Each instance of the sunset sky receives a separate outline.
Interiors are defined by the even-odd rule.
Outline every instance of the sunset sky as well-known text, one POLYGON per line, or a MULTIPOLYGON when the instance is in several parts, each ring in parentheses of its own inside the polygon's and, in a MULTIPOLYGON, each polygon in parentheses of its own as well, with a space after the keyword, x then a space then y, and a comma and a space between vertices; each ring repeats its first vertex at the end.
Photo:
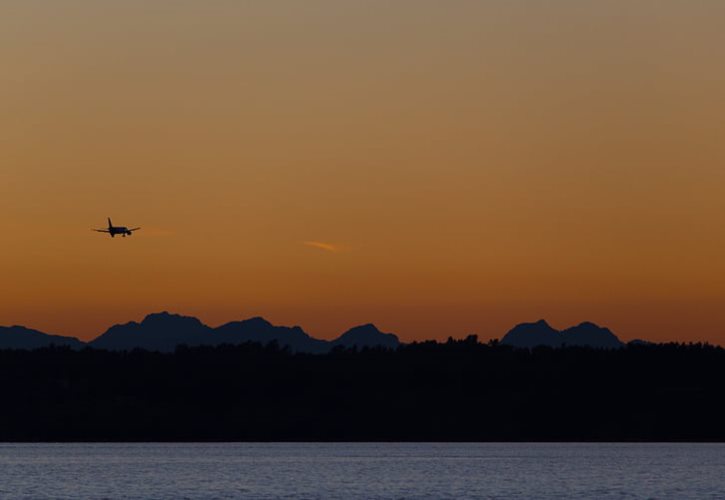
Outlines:
POLYGON ((212 326, 260 314, 276 324, 299 325, 315 337, 330 338, 357 324, 371 322, 408 340, 477 334, 484 339, 500 337, 516 323, 544 318, 559 329, 588 320, 607 326, 624 339, 725 341, 725 2, 719 1, 281 1, 17 1, 0 3, 0 325, 21 324, 52 333, 92 338, 114 323, 139 319, 160 309, 196 316, 212 326), (117 225, 143 226, 132 238, 112 238, 89 230, 104 226, 109 215, 117 225))

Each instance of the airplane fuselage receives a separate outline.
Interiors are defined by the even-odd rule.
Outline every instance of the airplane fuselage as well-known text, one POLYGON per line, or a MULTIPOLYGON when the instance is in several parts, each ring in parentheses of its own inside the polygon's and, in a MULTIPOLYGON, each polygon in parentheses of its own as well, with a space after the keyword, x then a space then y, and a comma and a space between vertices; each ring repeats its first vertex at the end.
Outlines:
POLYGON ((131 237, 132 233, 127 227, 121 226, 110 226, 109 229, 109 233, 113 238, 116 234, 120 234, 125 237, 127 235, 131 237))

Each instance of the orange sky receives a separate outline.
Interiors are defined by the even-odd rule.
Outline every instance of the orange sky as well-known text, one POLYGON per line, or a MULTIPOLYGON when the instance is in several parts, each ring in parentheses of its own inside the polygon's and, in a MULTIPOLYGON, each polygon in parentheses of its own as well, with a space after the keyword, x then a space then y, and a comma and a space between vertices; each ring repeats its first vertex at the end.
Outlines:
POLYGON ((500 337, 515 323, 546 318, 560 329, 588 319, 610 327, 623 339, 725 341, 725 3, 716 1, 313 1, 17 1, 0 4, 0 321, 88 339, 117 322, 140 319, 148 312, 166 310, 195 315, 212 325, 259 314, 278 324, 299 324, 316 337, 331 338, 352 325, 371 321, 406 340, 478 334, 483 338, 500 337), (88 229, 103 226, 108 215, 118 224, 144 227, 133 239, 111 239, 88 229))

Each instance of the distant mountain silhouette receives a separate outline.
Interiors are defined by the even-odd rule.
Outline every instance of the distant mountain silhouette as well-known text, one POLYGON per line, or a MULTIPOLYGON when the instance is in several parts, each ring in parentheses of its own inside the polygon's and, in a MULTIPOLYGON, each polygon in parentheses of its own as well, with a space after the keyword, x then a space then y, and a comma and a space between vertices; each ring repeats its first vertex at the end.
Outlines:
POLYGON ((535 323, 524 323, 516 326, 505 335, 501 341, 502 344, 523 348, 532 348, 540 346, 546 346, 556 348, 567 346, 575 346, 610 349, 622 347, 624 345, 609 329, 601 327, 591 322, 585 322, 560 332, 552 327, 543 319, 535 323))
POLYGON ((191 346, 209 344, 213 343, 211 337, 211 328, 203 324, 196 318, 163 312, 148 315, 141 323, 133 322, 113 326, 88 344, 93 348, 113 350, 130 350, 136 348, 140 348, 153 351, 169 352, 174 350, 177 345, 185 344, 191 346))
POLYGON ((641 339, 634 339, 627 342, 627 345, 634 346, 647 346, 656 345, 653 342, 641 339))
MULTIPOLYGON (((384 333, 372 324, 360 325, 347 331, 332 341, 321 340, 310 336, 300 327, 276 326, 260 317, 230 322, 216 328, 209 327, 196 318, 167 312, 149 314, 142 321, 115 325, 87 344, 75 338, 47 334, 20 326, 0 327, 0 349, 34 349, 53 345, 81 348, 87 345, 96 349, 121 350, 146 349, 150 351, 171 352, 181 345, 192 346, 217 346, 225 344, 236 345, 251 342, 267 345, 272 342, 293 352, 320 354, 325 353, 336 347, 352 348, 381 347, 394 349, 401 345, 397 336, 391 333, 384 333)), ((522 348, 545 346, 556 348, 570 346, 576 346, 611 349, 625 345, 609 330, 588 321, 562 331, 555 330, 543 319, 533 323, 523 323, 516 326, 503 337, 501 344, 522 348)), ((647 341, 634 340, 631 345, 643 344, 647 341)))
POLYGON ((214 330, 212 343, 217 344, 238 344, 246 342, 255 342, 267 344, 275 340, 280 347, 287 347, 294 352, 322 353, 328 351, 330 346, 328 342, 311 337, 298 326, 292 327, 275 326, 259 316, 246 320, 227 323, 214 330))
POLYGON ((349 330, 332 342, 332 346, 342 346, 348 348, 355 347, 359 348, 370 347, 375 347, 379 346, 394 349, 400 345, 400 341, 396 335, 389 333, 384 333, 379 330, 372 324, 360 325, 349 330))
POLYGON ((227 323, 217 328, 212 328, 203 324, 196 318, 163 312, 148 315, 141 323, 132 322, 111 327, 103 334, 89 343, 91 347, 110 350, 130 350, 138 348, 154 351, 171 352, 179 345, 196 346, 205 345, 240 344, 253 341, 265 345, 275 341, 281 348, 288 348, 294 352, 315 353, 325 353, 335 346, 351 347, 355 345, 362 347, 380 346, 394 348, 400 344, 396 335, 383 333, 371 325, 354 328, 332 342, 310 337, 300 326, 289 327, 273 325, 261 317, 227 323))
POLYGON ((622 347, 624 344, 607 328, 602 327, 590 322, 584 322, 576 326, 569 328, 561 332, 564 346, 582 346, 611 349, 622 347))
POLYGON ((523 323, 516 326, 507 333, 500 342, 503 344, 523 348, 530 348, 538 346, 561 347, 563 340, 560 332, 551 327, 546 321, 542 319, 534 323, 523 323))
POLYGON ((20 326, 14 326, 10 327, 0 327, 0 349, 35 349, 45 347, 52 345, 59 346, 67 346, 73 348, 81 348, 85 346, 83 342, 73 337, 69 337, 47 334, 20 326))

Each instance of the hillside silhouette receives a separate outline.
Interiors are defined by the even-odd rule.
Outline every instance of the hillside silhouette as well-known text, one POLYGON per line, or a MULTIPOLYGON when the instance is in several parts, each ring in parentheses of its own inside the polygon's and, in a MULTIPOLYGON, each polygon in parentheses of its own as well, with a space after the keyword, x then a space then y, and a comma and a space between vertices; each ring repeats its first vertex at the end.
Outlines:
MULTIPOLYGON (((167 312, 148 314, 140 323, 134 321, 113 326, 87 344, 75 338, 51 335, 21 327, 0 328, 0 348, 31 349, 53 345, 77 348, 88 346, 98 349, 117 350, 142 349, 163 352, 172 352, 179 346, 216 346, 226 344, 236 345, 248 342, 256 342, 266 345, 273 342, 294 352, 317 354, 325 353, 335 348, 368 347, 397 348, 401 343, 395 334, 381 332, 374 324, 366 324, 349 329, 337 338, 329 341, 313 338, 300 327, 275 326, 263 318, 256 317, 240 321, 233 321, 215 328, 209 327, 196 318, 167 312)), ((576 346, 609 349, 619 348, 624 345, 610 330, 588 322, 560 331, 553 328, 544 320, 533 323, 523 323, 516 326, 505 335, 501 342, 514 347, 530 349, 541 346, 555 347, 576 346)))
POLYGON ((725 350, 702 344, 630 345, 617 349, 595 349, 578 347, 519 349, 493 342, 482 344, 473 336, 461 341, 411 343, 394 349, 337 347, 324 354, 300 353, 273 343, 266 346, 251 342, 238 345, 179 347, 174 352, 112 351, 89 348, 54 347, 31 350, 0 350, 0 382, 3 388, 3 410, 0 414, 0 441, 543 441, 725 441, 725 350))
POLYGON ((501 343, 510 346, 529 349, 542 346, 558 348, 566 346, 575 346, 608 349, 616 349, 624 345, 609 329, 601 327, 591 322, 585 322, 573 327, 560 331, 553 328, 544 320, 540 320, 534 323, 525 323, 517 325, 502 338, 501 343))
POLYGON ((119 350, 130 350, 136 348, 158 351, 172 351, 180 344, 191 346, 208 344, 212 329, 205 325, 195 318, 163 312, 146 316, 141 323, 131 322, 121 325, 116 325, 110 328, 104 333, 89 343, 91 347, 102 349, 119 350))
POLYGON ((384 333, 380 331, 372 324, 366 324, 350 329, 339 337, 330 343, 334 346, 348 347, 346 348, 357 347, 361 348, 368 347, 381 347, 395 349, 400 343, 396 335, 389 333, 384 333))
POLYGON ((10 327, 0 327, 0 349, 36 349, 53 345, 58 346, 65 346, 73 348, 80 348, 85 345, 83 342, 73 337, 68 337, 48 334, 35 330, 19 326, 14 326, 10 327))
POLYGON ((298 326, 293 327, 275 326, 259 316, 247 320, 227 323, 215 329, 212 343, 216 345, 225 344, 239 344, 247 342, 257 342, 264 345, 275 341, 279 346, 286 347, 295 352, 320 353, 327 352, 330 348, 330 342, 313 338, 306 333, 298 326))
POLYGON ((522 348, 529 348, 541 346, 554 347, 561 347, 562 343, 560 331, 553 329, 545 320, 541 320, 534 323, 523 323, 516 326, 512 329, 500 340, 504 344, 522 348))
POLYGON ((608 328, 604 328, 590 322, 584 322, 576 326, 561 331, 562 345, 567 346, 594 347, 594 348, 615 349, 623 346, 623 344, 608 328))
POLYGON ((230 322, 216 328, 209 327, 196 318, 163 312, 147 315, 141 323, 133 322, 111 327, 107 331, 88 343, 92 348, 114 350, 124 350, 141 349, 164 352, 173 352, 179 345, 192 346, 216 346, 224 344, 236 345, 248 342, 256 342, 265 345, 273 342, 292 351, 317 354, 327 352, 336 346, 349 347, 371 347, 380 346, 394 348, 401 344, 395 334, 383 334, 373 325, 369 324, 351 329, 335 340, 329 341, 314 338, 309 335, 299 326, 289 327, 273 325, 262 317, 256 317, 241 321, 230 322))

